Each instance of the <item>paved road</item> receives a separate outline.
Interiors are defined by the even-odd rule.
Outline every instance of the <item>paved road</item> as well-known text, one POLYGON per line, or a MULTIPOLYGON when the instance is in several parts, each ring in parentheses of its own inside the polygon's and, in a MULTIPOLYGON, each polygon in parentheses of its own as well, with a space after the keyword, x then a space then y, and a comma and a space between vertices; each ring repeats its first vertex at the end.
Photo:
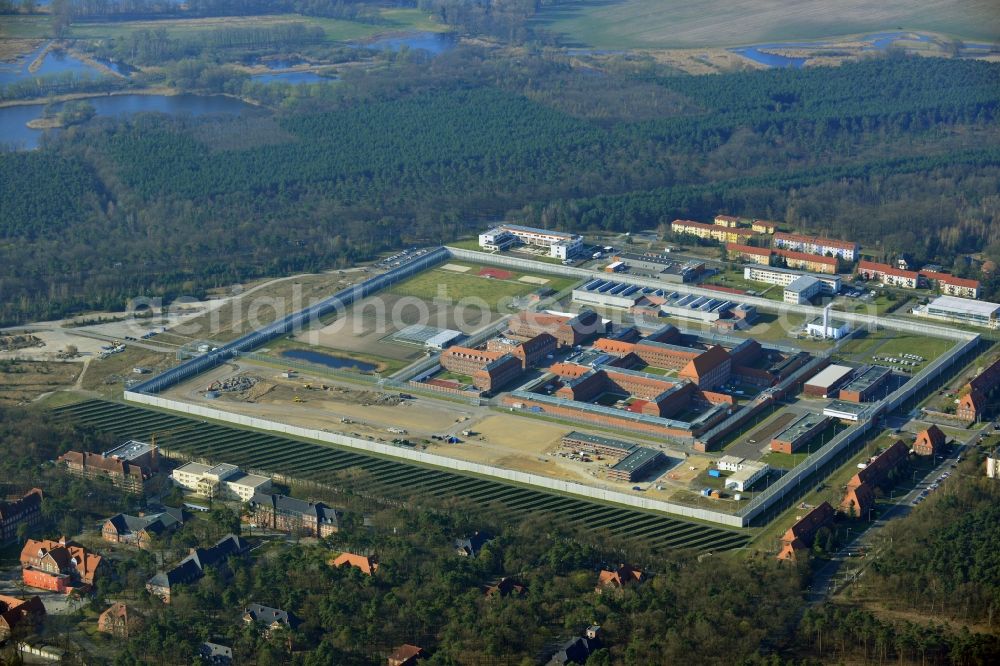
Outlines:
POLYGON ((876 557, 882 529, 893 519, 907 515, 912 508, 914 500, 933 483, 943 473, 950 470, 951 466, 978 438, 980 431, 972 431, 964 441, 956 442, 946 457, 937 465, 927 472, 913 488, 903 496, 897 499, 896 503, 886 510, 864 531, 844 545, 827 564, 814 573, 807 595, 807 601, 814 604, 824 601, 846 582, 846 576, 856 577, 876 557), (846 572, 842 580, 837 581, 838 574, 846 562, 855 562, 857 557, 866 554, 862 566, 852 574, 846 572))

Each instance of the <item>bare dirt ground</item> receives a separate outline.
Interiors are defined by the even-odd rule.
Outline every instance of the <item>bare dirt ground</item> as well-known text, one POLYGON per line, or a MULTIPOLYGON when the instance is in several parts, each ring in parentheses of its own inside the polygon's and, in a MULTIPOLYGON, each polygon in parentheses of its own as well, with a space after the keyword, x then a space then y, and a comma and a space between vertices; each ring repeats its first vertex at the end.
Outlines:
POLYGON ((29 403, 44 395, 73 384, 77 379, 84 368, 81 364, 69 362, 50 362, 10 361, 0 363, 0 405, 20 405, 29 403))
POLYGON ((417 298, 388 293, 380 293, 351 306, 343 315, 330 323, 318 325, 292 337, 295 341, 327 348, 360 354, 367 354, 402 360, 412 360, 418 358, 424 350, 419 346, 395 342, 390 336, 409 325, 418 324, 457 330, 467 333, 471 333, 499 319, 502 315, 468 307, 460 311, 454 306, 429 302, 417 298))

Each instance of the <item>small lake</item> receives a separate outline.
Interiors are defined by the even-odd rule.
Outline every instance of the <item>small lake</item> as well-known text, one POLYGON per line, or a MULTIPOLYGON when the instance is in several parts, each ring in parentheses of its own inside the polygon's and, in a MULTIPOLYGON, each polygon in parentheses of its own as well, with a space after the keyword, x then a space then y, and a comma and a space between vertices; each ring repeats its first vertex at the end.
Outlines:
MULTIPOLYGON (((85 100, 92 105, 99 116, 121 116, 144 112, 155 112, 173 114, 188 114, 196 116, 221 113, 228 114, 239 114, 256 111, 255 107, 237 99, 223 96, 208 96, 183 94, 174 96, 162 95, 118 95, 89 98, 85 100)), ((17 149, 36 149, 44 130, 37 130, 26 127, 28 121, 42 116, 44 104, 29 105, 0 108, 0 146, 13 146, 17 149)))
MULTIPOLYGON (((796 42, 765 44, 760 44, 748 47, 730 49, 731 52, 739 54, 751 60, 771 67, 782 68, 801 68, 808 58, 790 57, 764 52, 777 49, 818 48, 831 45, 830 42, 822 41, 815 42, 796 42)), ((917 33, 901 31, 873 33, 860 37, 855 41, 870 42, 870 45, 862 47, 861 51, 880 51, 888 49, 898 41, 921 42, 926 43, 935 41, 933 37, 917 33)), ((975 48, 988 45, 976 44, 970 47, 975 48)))
POLYGON ((311 350, 292 349, 281 352, 282 357, 311 363, 337 369, 356 370, 363 373, 371 373, 377 370, 378 366, 371 363, 311 350))
POLYGON ((326 77, 310 71, 293 71, 291 72, 277 72, 251 75, 250 79, 254 82, 267 84, 272 83, 285 83, 294 85, 320 83, 331 83, 337 80, 335 77, 326 77))
POLYGON ((404 47, 413 50, 425 50, 433 55, 438 55, 454 48, 458 42, 457 36, 452 33, 424 32, 415 32, 390 36, 355 45, 364 48, 386 51, 399 51, 404 47))
POLYGON ((30 72, 29 67, 47 46, 43 46, 11 63, 0 63, 0 86, 6 85, 23 80, 66 73, 71 73, 81 76, 89 76, 98 77, 103 75, 101 71, 91 66, 61 50, 54 50, 47 53, 40 66, 35 72, 30 72))

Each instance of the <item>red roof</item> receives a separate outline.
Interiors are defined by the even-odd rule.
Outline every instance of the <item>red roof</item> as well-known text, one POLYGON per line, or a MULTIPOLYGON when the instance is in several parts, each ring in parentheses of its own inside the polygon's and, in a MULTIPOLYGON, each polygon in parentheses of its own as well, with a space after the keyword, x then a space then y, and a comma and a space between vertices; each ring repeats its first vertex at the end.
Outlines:
POLYGON ((727 251, 749 254, 754 254, 762 256, 770 256, 772 252, 769 248, 762 248, 734 243, 727 243, 726 246, 727 251))
POLYGON ((858 273, 866 271, 879 274, 884 274, 913 280, 917 280, 919 275, 917 272, 901 270, 885 264, 862 260, 858 265, 858 273))
POLYGON ((729 353, 721 346, 715 345, 689 362, 680 372, 678 376, 685 378, 700 379, 724 363, 729 358, 729 353))
POLYGON ((629 404, 626 408, 626 410, 633 413, 637 413, 642 414, 644 408, 648 403, 648 401, 637 399, 629 404))
POLYGON ((844 241, 833 239, 781 232, 776 232, 773 237, 777 240, 785 240, 795 242, 801 242, 825 246, 847 249, 856 249, 857 243, 848 241, 844 241))
POLYGON ((838 263, 836 257, 828 257, 779 248, 774 250, 775 254, 790 259, 797 259, 836 267, 838 263))
POLYGON ((740 289, 718 285, 703 284, 699 286, 705 289, 707 289, 726 293, 735 294, 745 294, 746 291, 740 289))
POLYGON ((979 280, 960 278, 950 274, 933 271, 922 270, 918 273, 927 279, 938 281, 938 282, 965 288, 978 289, 981 287, 979 280))

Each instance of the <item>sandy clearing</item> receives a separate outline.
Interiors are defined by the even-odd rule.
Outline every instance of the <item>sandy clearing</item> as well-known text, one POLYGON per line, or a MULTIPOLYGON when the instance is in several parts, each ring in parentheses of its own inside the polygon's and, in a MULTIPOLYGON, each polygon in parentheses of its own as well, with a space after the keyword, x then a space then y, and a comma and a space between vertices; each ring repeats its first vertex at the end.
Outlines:
POLYGON ((448 263, 440 267, 441 270, 446 270, 450 271, 463 273, 467 272, 471 270, 471 266, 466 266, 448 263))
POLYGON ((541 278, 536 276, 526 275, 519 278, 518 281, 532 284, 543 285, 549 283, 550 281, 549 279, 541 278))

